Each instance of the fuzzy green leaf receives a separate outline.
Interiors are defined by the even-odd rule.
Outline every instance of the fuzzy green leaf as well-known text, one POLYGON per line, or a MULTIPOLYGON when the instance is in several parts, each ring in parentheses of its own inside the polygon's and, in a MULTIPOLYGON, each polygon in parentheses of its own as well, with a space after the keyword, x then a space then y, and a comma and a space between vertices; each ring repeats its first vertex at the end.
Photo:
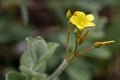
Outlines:
POLYGON ((6 80, 28 80, 26 76, 18 72, 15 72, 13 71, 6 74, 6 80))
POLYGON ((39 61, 48 61, 54 53, 56 49, 59 45, 58 43, 49 42, 48 45, 48 50, 43 54, 45 55, 42 55, 39 61))
POLYGON ((44 53, 47 51, 47 44, 45 40, 40 36, 39 36, 34 39, 30 38, 31 37, 26 38, 28 45, 29 50, 28 48, 29 52, 29 54, 30 54, 32 59, 35 64, 42 55, 44 53))
POLYGON ((47 51, 47 47, 48 47, 46 42, 45 41, 42 37, 39 36, 34 39, 31 37, 27 37, 26 39, 28 47, 28 49, 22 54, 20 62, 22 67, 23 66, 29 68, 30 68, 36 65, 37 62, 38 64, 38 61, 43 54, 47 51))
POLYGON ((38 73, 40 74, 37 74, 33 76, 32 75, 32 80, 47 80, 47 75, 42 73, 38 73))
POLYGON ((35 38, 32 43, 32 49, 31 47, 32 53, 34 56, 36 54, 37 59, 39 59, 42 55, 43 54, 47 51, 48 47, 46 41, 40 36, 39 36, 35 38), (35 53, 35 54, 34 55, 34 53, 35 53))
POLYGON ((20 61, 21 66, 28 67, 26 68, 31 68, 34 64, 34 63, 28 51, 25 51, 22 55, 20 61))
POLYGON ((33 69, 29 69, 23 66, 20 66, 20 70, 25 74, 30 75, 28 76, 32 76, 36 74, 37 73, 31 70, 33 69))
POLYGON ((35 68, 35 71, 39 73, 44 73, 46 69, 46 62, 44 61, 42 61, 38 64, 37 65, 35 68))

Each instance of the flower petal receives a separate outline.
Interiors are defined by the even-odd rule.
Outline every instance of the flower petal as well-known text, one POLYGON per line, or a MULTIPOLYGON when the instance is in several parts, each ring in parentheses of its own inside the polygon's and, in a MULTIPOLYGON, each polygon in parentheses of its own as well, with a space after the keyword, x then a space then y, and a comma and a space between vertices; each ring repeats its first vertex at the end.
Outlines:
POLYGON ((92 14, 88 14, 87 17, 87 18, 89 21, 93 21, 94 20, 94 16, 92 14))
POLYGON ((94 24, 96 23, 90 22, 86 24, 86 27, 95 26, 97 26, 94 24))
POLYGON ((78 25, 79 23, 78 17, 73 15, 70 19, 71 23, 75 25, 78 25))
POLYGON ((78 25, 76 25, 77 29, 80 31, 81 31, 85 28, 78 25))
POLYGON ((78 16, 82 16, 80 15, 85 16, 87 15, 83 12, 79 11, 75 11, 73 15, 78 16))

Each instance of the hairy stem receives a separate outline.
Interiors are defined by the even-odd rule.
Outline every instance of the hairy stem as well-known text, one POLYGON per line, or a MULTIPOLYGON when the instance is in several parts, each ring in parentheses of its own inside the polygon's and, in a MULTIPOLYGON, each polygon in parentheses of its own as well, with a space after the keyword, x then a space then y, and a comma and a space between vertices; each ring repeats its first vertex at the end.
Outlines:
POLYGON ((60 65, 55 71, 48 79, 48 80, 52 80, 59 76, 64 70, 64 68, 65 70, 68 65, 70 63, 66 61, 68 60, 64 59, 62 63, 60 65))

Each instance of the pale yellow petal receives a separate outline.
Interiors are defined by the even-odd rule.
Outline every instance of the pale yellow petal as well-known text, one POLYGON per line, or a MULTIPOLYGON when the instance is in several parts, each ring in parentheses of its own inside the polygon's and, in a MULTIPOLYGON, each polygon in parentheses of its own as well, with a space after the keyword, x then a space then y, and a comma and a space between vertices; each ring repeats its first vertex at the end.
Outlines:
POLYGON ((79 25, 76 25, 76 26, 79 30, 80 31, 81 31, 85 28, 79 25))
POLYGON ((87 17, 87 18, 89 21, 93 21, 94 20, 94 16, 92 14, 88 14, 87 17))
POLYGON ((84 12, 76 11, 74 14, 75 17, 76 15, 78 23, 76 25, 82 26, 83 27, 89 20, 87 18, 85 13, 84 12))
POLYGON ((85 16, 87 15, 83 12, 79 11, 75 11, 73 15, 80 16, 82 15, 85 16))
POLYGON ((89 22, 85 25, 87 26, 85 27, 96 26, 95 23, 91 22, 89 22))
POLYGON ((78 25, 79 24, 78 17, 77 17, 73 15, 70 19, 71 23, 75 25, 78 25))

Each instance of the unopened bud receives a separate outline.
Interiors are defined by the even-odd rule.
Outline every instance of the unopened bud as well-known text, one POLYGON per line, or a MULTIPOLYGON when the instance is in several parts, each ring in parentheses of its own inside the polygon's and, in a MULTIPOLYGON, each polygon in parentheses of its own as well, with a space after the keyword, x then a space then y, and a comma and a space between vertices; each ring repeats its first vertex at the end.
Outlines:
POLYGON ((66 14, 66 18, 69 19, 72 15, 70 10, 68 10, 66 14))
POLYGON ((110 41, 98 42, 95 43, 94 46, 96 48, 100 47, 104 45, 114 43, 116 41, 112 40, 110 41))

